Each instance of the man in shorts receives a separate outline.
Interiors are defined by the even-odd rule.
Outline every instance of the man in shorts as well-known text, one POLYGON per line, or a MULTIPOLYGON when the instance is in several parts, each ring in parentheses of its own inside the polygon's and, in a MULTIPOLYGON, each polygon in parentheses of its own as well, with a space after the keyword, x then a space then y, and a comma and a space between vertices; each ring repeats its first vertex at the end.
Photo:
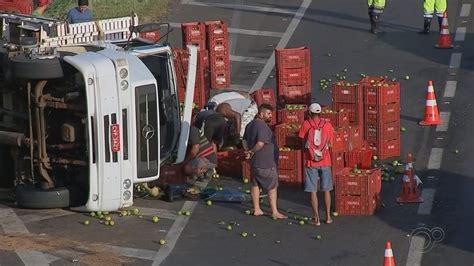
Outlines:
POLYGON ((312 103, 309 108, 309 119, 305 120, 298 134, 299 138, 304 139, 305 147, 305 192, 309 192, 311 196, 311 204, 314 216, 311 223, 318 226, 320 225, 317 194, 318 188, 318 181, 320 181, 321 190, 324 194, 326 213, 326 224, 333 223, 330 215, 331 201, 331 197, 330 193, 333 188, 333 182, 331 172, 331 158, 329 149, 332 144, 333 134, 333 127, 330 122, 319 117, 322 109, 318 103, 312 103))
POLYGON ((184 171, 186 175, 196 177, 201 176, 205 173, 215 168, 217 164, 217 158, 216 153, 211 143, 207 139, 203 132, 201 132, 197 127, 191 126, 189 134, 188 149, 186 157, 184 164, 184 171))
POLYGON ((280 213, 277 208, 277 199, 278 177, 277 171, 278 151, 274 135, 267 123, 271 122, 273 109, 272 105, 262 104, 259 108, 257 115, 246 127, 243 139, 243 144, 247 159, 250 159, 252 184, 251 187, 251 195, 254 208, 254 216, 260 216, 264 214, 260 206, 259 198, 260 194, 260 187, 268 192, 268 196, 273 218, 276 219, 285 219, 287 217, 280 213))

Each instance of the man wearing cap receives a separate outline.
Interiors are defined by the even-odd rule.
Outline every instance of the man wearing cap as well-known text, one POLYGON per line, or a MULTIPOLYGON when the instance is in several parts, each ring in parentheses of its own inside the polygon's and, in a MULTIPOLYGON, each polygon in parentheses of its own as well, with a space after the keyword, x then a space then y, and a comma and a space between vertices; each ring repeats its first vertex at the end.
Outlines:
POLYGON ((329 149, 332 145, 333 133, 333 127, 330 122, 320 117, 322 109, 318 103, 314 103, 309 106, 309 119, 305 120, 298 134, 299 138, 304 139, 305 159, 305 192, 309 192, 314 216, 311 223, 318 226, 320 225, 317 194, 318 188, 318 181, 320 181, 320 187, 324 194, 326 217, 325 223, 329 224, 333 222, 330 215, 331 201, 330 191, 333 190, 333 182, 331 172, 331 158, 329 149))
POLYGON ((78 0, 78 6, 69 10, 66 21, 71 24, 79 23, 88 22, 92 21, 92 13, 88 6, 89 5, 88 0, 78 0))
POLYGON ((49 0, 40 0, 37 2, 37 6, 36 9, 32 12, 32 16, 39 17, 43 16, 45 12, 49 5, 49 0))

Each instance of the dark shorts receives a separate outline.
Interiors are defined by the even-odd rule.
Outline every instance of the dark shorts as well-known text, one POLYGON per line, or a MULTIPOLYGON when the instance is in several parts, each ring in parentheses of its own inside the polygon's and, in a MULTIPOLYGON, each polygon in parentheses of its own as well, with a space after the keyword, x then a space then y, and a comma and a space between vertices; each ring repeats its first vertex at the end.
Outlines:
POLYGON ((252 186, 257 186, 265 190, 270 190, 274 189, 278 187, 278 176, 277 169, 275 168, 261 168, 251 167, 251 172, 252 186))
POLYGON ((214 114, 207 118, 205 122, 204 134, 209 141, 216 141, 222 143, 224 138, 224 133, 226 125, 226 122, 223 116, 219 114, 214 114))

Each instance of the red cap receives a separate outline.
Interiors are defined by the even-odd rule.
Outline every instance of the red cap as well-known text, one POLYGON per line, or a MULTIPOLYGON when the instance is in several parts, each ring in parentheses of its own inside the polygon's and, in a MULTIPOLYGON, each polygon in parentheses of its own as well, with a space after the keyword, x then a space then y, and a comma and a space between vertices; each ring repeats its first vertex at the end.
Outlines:
POLYGON ((44 6, 49 4, 49 0, 38 0, 38 6, 44 6))

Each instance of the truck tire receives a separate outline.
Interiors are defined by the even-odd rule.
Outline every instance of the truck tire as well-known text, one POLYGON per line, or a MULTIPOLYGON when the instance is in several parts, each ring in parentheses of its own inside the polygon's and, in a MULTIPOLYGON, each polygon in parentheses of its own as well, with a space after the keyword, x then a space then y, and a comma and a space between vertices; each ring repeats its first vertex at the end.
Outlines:
POLYGON ((69 196, 69 190, 65 188, 55 188, 46 190, 37 188, 31 186, 19 185, 15 190, 16 202, 19 207, 34 209, 62 208, 69 207, 70 203, 69 196))
POLYGON ((23 55, 19 55, 10 59, 12 64, 13 72, 16 78, 25 79, 40 80, 61 78, 64 76, 62 64, 60 59, 56 58, 48 59, 31 59, 27 58, 23 55))

